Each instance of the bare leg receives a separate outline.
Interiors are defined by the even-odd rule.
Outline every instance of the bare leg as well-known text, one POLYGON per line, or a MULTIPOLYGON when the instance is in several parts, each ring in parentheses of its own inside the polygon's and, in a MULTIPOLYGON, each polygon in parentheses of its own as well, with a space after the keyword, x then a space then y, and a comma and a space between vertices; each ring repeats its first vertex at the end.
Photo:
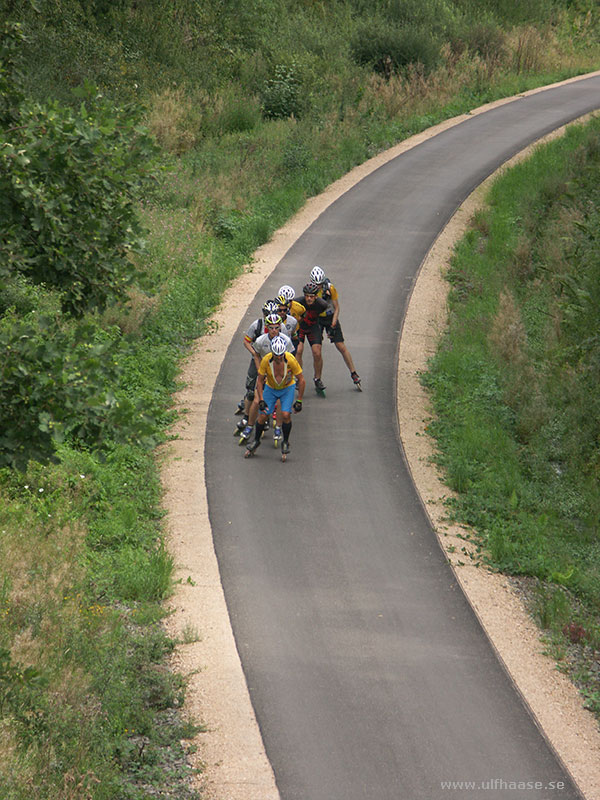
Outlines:
POLYGON ((343 358, 346 365, 351 373, 356 372, 352 357, 344 342, 338 342, 334 344, 338 350, 341 354, 343 358))
POLYGON ((258 401, 256 393, 255 397, 250 406, 248 414, 248 425, 253 426, 257 420, 259 408, 258 407, 258 401))
POLYGON ((314 376, 316 379, 320 379, 322 374, 323 364, 322 352, 322 348, 321 344, 312 345, 313 362, 314 368, 314 376))

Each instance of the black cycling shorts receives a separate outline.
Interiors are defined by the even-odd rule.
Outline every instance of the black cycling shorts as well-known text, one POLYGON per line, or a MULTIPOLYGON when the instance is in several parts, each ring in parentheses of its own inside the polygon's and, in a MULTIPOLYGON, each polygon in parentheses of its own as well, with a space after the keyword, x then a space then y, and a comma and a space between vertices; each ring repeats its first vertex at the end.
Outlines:
POLYGON ((344 338, 339 320, 334 328, 332 328, 330 318, 322 318, 322 322, 320 319, 320 325, 322 329, 326 332, 330 342, 334 343, 339 343, 344 342, 344 338))
POLYGON ((252 359, 249 366, 247 374, 245 383, 245 387, 247 392, 254 392, 255 390, 257 375, 258 374, 256 364, 254 359, 252 359))

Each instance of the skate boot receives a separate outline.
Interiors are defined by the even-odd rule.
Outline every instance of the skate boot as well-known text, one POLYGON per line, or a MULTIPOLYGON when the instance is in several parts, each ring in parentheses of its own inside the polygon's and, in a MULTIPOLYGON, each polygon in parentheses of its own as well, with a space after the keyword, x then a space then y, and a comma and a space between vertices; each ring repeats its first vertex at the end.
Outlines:
POLYGON ((234 413, 236 415, 243 415, 244 413, 244 401, 240 401, 238 404, 236 409, 234 413))
POLYGON ((323 397, 325 397, 325 386, 320 378, 314 378, 314 383, 317 394, 323 397))
POLYGON ((240 433, 239 444, 240 446, 246 444, 250 437, 252 433, 253 429, 251 425, 246 425, 240 433))
POLYGON ((286 460, 287 454, 288 454, 290 450, 290 446, 288 441, 282 441, 281 446, 281 459, 284 463, 286 460))
POLYGON ((362 391, 361 382, 361 380, 359 376, 356 371, 351 372, 351 377, 356 387, 359 391, 362 391))
POLYGON ((244 455, 246 459, 247 458, 253 456, 256 450, 261 444, 261 440, 256 438, 250 442, 246 446, 246 451, 244 455))
POLYGON ((237 422, 233 435, 235 436, 239 436, 248 424, 248 418, 244 416, 241 420, 237 422))
POLYGON ((279 426, 274 428, 273 437, 273 443, 275 448, 277 448, 282 438, 282 430, 279 426))

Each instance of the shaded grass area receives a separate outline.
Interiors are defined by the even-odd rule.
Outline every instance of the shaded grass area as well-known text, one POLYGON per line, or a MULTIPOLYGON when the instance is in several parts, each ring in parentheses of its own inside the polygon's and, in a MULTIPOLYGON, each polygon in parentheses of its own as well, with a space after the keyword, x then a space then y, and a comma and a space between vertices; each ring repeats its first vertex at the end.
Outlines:
POLYGON ((473 528, 490 566, 510 574, 534 578, 528 585, 533 612, 544 629, 548 631, 556 654, 569 655, 591 709, 599 713, 600 556, 598 469, 600 434, 597 391, 600 362, 598 303, 600 286, 599 229, 600 121, 594 120, 588 126, 571 126, 563 139, 540 148, 527 163, 517 166, 495 183, 488 196, 489 208, 473 217, 471 229, 457 247, 447 276, 451 284, 449 328, 423 379, 431 394, 436 415, 429 428, 437 443, 437 459, 454 494, 447 507, 451 517, 473 528))

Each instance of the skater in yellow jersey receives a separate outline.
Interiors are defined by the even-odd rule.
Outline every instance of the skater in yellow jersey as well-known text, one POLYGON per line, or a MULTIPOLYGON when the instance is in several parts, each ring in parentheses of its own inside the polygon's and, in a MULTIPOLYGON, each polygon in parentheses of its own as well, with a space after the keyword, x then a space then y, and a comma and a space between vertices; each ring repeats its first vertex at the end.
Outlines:
POLYGON ((283 440, 281 446, 281 457, 284 462, 290 449, 289 438, 292 427, 291 412, 298 413, 302 410, 302 400, 305 388, 305 381, 300 364, 287 349, 286 341, 280 336, 276 336, 271 342, 271 353, 264 356, 258 369, 258 378, 256 384, 260 412, 255 427, 255 439, 247 445, 245 457, 252 456, 259 446, 268 419, 279 399, 282 412, 282 426, 283 440), (296 386, 298 391, 298 398, 294 401, 296 386))

